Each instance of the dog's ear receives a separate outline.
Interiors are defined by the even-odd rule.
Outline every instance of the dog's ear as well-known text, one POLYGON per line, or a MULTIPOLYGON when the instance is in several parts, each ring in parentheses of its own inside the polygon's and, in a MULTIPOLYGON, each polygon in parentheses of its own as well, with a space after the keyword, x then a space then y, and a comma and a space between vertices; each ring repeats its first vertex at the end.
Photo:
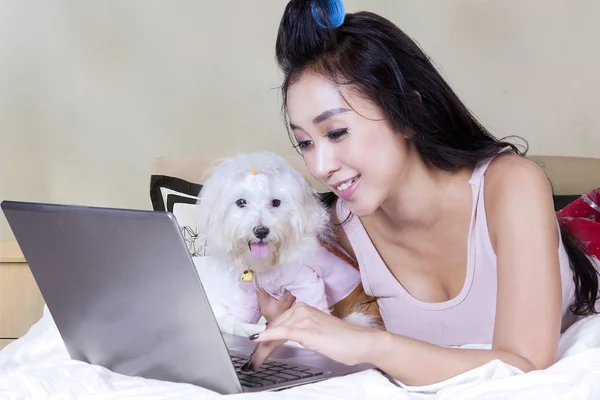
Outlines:
POLYGON ((211 180, 207 180, 200 191, 198 200, 197 201, 197 205, 198 205, 196 214, 197 218, 197 224, 198 228, 201 233, 206 234, 206 232, 210 222, 210 218, 211 214, 210 211, 214 204, 215 203, 214 198, 214 190, 209 184, 211 180))
POLYGON ((208 235, 211 225, 214 220, 222 220, 224 212, 221 206, 224 203, 221 201, 226 186, 224 177, 219 172, 218 168, 230 158, 224 158, 214 164, 205 175, 207 177, 199 194, 197 213, 197 222, 199 231, 204 235, 208 235))

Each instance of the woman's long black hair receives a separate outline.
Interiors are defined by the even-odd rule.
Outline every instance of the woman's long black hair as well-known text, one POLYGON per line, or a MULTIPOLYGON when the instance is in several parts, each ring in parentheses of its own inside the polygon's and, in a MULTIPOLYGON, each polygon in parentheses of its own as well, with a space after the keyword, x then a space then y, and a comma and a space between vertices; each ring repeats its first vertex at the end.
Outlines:
MULTIPOLYGON (((292 0, 287 5, 279 27, 276 45, 276 59, 285 76, 282 87, 284 117, 287 118, 287 91, 307 67, 338 85, 351 86, 378 105, 394 130, 408 135, 426 164, 448 171, 452 171, 475 166, 478 162, 493 156, 506 149, 522 156, 526 153, 510 142, 497 139, 483 127, 461 101, 417 44, 392 22, 376 14, 368 12, 348 13, 341 27, 333 28, 328 17, 328 0, 292 0), (326 26, 320 27, 314 15, 326 26)), ((570 259, 576 290, 576 299, 571 308, 576 315, 588 315, 596 312, 595 303, 598 293, 598 275, 593 265, 571 234, 561 224, 561 236, 570 259)))

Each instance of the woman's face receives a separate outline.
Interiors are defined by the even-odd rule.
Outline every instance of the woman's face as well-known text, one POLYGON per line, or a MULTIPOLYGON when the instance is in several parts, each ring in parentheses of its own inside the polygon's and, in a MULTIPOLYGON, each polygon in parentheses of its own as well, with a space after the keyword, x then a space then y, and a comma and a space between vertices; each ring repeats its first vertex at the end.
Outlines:
POLYGON ((287 106, 290 125, 309 171, 314 177, 330 187, 347 205, 353 214, 360 216, 368 216, 378 209, 388 197, 393 188, 400 184, 413 159, 409 150, 409 143, 404 136, 394 132, 388 124, 379 108, 354 91, 341 89, 317 74, 307 71, 295 83, 288 88, 287 99, 287 106))

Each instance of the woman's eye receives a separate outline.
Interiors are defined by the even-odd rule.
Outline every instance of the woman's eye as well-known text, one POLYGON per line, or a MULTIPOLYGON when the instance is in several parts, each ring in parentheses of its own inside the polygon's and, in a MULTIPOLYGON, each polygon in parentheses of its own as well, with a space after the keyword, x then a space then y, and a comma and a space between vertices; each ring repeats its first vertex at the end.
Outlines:
POLYGON ((236 201, 236 205, 241 208, 242 208, 247 204, 245 199, 241 198, 243 199, 239 199, 236 201))
POLYGON ((312 145, 312 141, 308 140, 304 140, 306 141, 299 141, 296 147, 302 150, 304 150, 308 148, 312 145))
POLYGON ((275 207, 279 207, 281 203, 282 202, 278 199, 273 199, 272 202, 272 206, 275 207))
MULTIPOLYGON (((346 128, 342 128, 334 130, 328 132, 325 136, 334 142, 340 140, 344 135, 348 133, 348 129, 346 128)), ((304 140, 302 141, 298 141, 298 143, 295 147, 300 149, 301 150, 307 150, 314 145, 312 140, 304 140)))
POLYGON ((340 139, 343 135, 347 134, 348 130, 347 128, 340 128, 342 129, 338 129, 328 132, 326 136, 330 139, 335 141, 336 140, 340 139))

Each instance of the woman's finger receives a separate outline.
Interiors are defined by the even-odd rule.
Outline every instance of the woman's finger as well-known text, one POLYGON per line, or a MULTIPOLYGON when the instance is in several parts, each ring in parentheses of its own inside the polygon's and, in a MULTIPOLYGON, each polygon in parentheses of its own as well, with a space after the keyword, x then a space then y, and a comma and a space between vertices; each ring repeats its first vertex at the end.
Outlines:
MULTIPOLYGON (((285 343, 285 339, 280 341, 275 341, 260 343, 257 344, 252 353, 248 361, 242 366, 242 370, 245 371, 255 368, 259 368, 266 359, 279 347, 285 343)), ((281 315, 269 323, 265 331, 277 326, 286 321, 291 316, 291 309, 288 309, 281 315)))
POLYGON ((258 369, 276 349, 284 344, 285 340, 275 341, 268 342, 258 343, 248 361, 241 367, 242 371, 247 371, 253 369, 258 369))
MULTIPOLYGON (((251 357, 245 367, 252 365, 257 369, 271 354, 271 353, 286 342, 284 339, 279 341, 275 341, 260 343, 258 343, 253 352, 251 357)), ((278 317, 269 323, 267 327, 263 332, 267 330, 273 329, 283 324, 289 323, 292 316, 292 309, 288 309, 278 317)))
POLYGON ((293 304, 286 310, 280 315, 273 320, 269 322, 268 328, 272 328, 282 325, 294 324, 290 318, 295 317, 293 318, 298 318, 299 313, 298 309, 303 307, 302 302, 293 304))
POLYGON ((265 291, 261 289, 260 289, 258 290, 257 291, 257 295, 259 302, 259 303, 264 302, 268 302, 272 297, 270 294, 265 291))
POLYGON ((250 337, 253 340, 259 342, 252 356, 244 367, 247 369, 258 369, 275 350, 290 340, 298 342, 302 342, 303 334, 303 330, 300 328, 286 325, 274 328, 270 328, 263 331, 250 337))
MULTIPOLYGON (((293 327, 303 326, 307 319, 305 318, 306 313, 302 310, 308 308, 301 305, 295 305, 273 321, 269 323, 268 328, 259 334, 270 331, 279 327, 286 327, 295 326, 293 327)), ((258 343, 253 352, 253 354, 247 363, 243 368, 248 369, 252 366, 254 368, 259 368, 262 364, 276 349, 284 344, 287 340, 283 338, 280 340, 262 341, 258 343)))
POLYGON ((293 305, 297 298, 288 291, 286 291, 283 295, 279 301, 283 303, 283 305, 289 308, 293 305))
POLYGON ((289 340, 297 342, 302 342, 302 333, 304 332, 301 328, 294 326, 289 325, 285 325, 267 329, 263 331, 250 336, 250 339, 258 343, 276 341, 287 341, 289 340))

